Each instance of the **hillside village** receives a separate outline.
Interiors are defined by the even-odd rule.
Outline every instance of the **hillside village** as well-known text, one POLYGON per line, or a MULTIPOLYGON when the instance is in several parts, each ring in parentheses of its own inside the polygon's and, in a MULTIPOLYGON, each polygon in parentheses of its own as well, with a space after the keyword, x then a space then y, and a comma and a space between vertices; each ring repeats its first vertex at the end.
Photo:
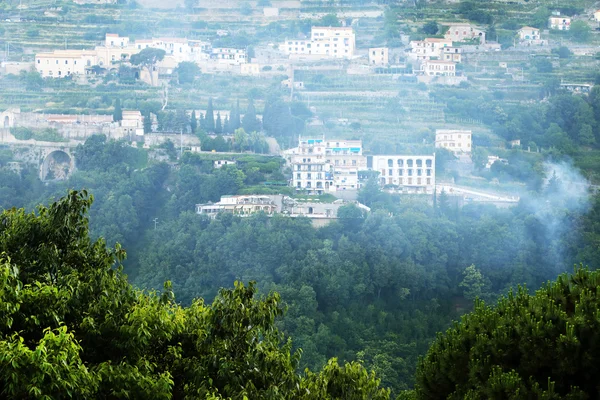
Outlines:
MULTIPOLYGON (((527 174, 547 151, 556 151, 557 142, 502 131, 491 119, 502 120, 502 114, 521 104, 544 102, 556 92, 587 97, 598 79, 600 13, 593 2, 579 1, 562 8, 543 1, 507 3, 423 1, 386 4, 264 0, 257 2, 234 2, 209 6, 191 1, 169 10, 146 1, 60 2, 28 1, 3 4, 1 28, 4 52, 0 81, 3 128, 0 145, 14 147, 74 148, 97 133, 148 150, 151 157, 165 158, 164 146, 176 148, 174 166, 186 151, 210 158, 222 151, 222 160, 234 163, 236 155, 255 152, 281 156, 285 161, 283 182, 296 196, 325 194, 352 201, 373 175, 380 187, 392 193, 429 196, 448 190, 460 201, 489 201, 499 205, 515 205, 526 186, 527 174), (521 175, 509 172, 514 168, 525 169, 521 175)), ((598 128, 594 126, 582 144, 595 144, 598 128)), ((31 162, 31 156, 16 156, 11 165, 31 162)), ((49 175, 54 179, 70 174, 68 162, 63 173, 49 175)), ((590 170, 589 177, 594 182, 597 174, 590 170)))

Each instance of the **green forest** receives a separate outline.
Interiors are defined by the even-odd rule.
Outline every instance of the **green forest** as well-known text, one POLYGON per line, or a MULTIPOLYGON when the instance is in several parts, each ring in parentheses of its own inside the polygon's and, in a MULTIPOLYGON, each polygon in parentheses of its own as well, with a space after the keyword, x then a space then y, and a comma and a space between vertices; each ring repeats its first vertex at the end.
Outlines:
MULTIPOLYGON (((372 180, 360 192, 359 200, 373 209, 366 216, 353 206, 346 206, 337 221, 316 230, 307 219, 260 215, 244 218, 223 215, 212 221, 194 213, 194 204, 218 200, 222 195, 256 190, 259 182, 282 179, 280 158, 248 155, 238 159, 237 165, 214 169, 211 160, 187 152, 176 167, 148 160, 146 151, 96 135, 75 151, 78 170, 66 181, 41 184, 35 170, 24 170, 20 175, 1 167, 0 208, 23 207, 28 210, 63 197, 72 188, 87 188, 96 200, 89 210, 91 240, 102 237, 109 246, 122 245, 128 254, 121 264, 134 287, 154 291, 158 297, 174 293, 176 307, 192 307, 201 297, 208 304, 239 282, 257 282, 251 293, 279 293, 281 309, 270 328, 292 338, 290 355, 301 348, 302 357, 291 368, 298 372, 332 367, 329 360, 360 363, 397 396, 414 387, 419 357, 424 355, 438 333, 445 330, 473 308, 478 298, 490 305, 519 285, 533 290, 579 263, 597 269, 600 234, 600 198, 575 191, 555 176, 522 198, 517 207, 506 209, 469 203, 460 208, 447 193, 429 201, 382 192, 372 180)), ((4 160, 11 159, 4 151, 4 160)))

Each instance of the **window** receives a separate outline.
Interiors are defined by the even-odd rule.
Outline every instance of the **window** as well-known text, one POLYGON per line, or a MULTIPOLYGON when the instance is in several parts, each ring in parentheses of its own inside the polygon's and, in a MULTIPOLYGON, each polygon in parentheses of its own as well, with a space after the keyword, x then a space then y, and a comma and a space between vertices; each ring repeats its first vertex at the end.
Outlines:
POLYGON ((388 175, 391 176, 393 175, 393 170, 391 169, 388 170, 388 175))
POLYGON ((428 159, 430 160, 426 160, 426 167, 431 168, 432 166, 432 160, 428 159))
POLYGON ((393 165, 393 161, 392 159, 388 159, 388 167, 392 167, 393 165))
POLYGON ((408 171, 408 176, 413 176, 413 171, 414 170, 410 169, 408 171))
POLYGON ((40 64, 40 60, 38 58, 37 63, 40 64))
POLYGON ((400 167, 403 167, 404 161, 402 159, 398 159, 397 161, 397 165, 400 167))
POLYGON ((417 184, 420 185, 422 184, 422 182, 421 178, 418 178, 417 180, 417 184))
POLYGON ((416 160, 416 166, 420 168, 422 167, 422 160, 418 159, 420 160, 416 160))
POLYGON ((59 62, 57 59, 56 62, 57 66, 59 62))
POLYGON ((422 169, 418 169, 417 171, 417 175, 420 176, 422 176, 422 169))
POLYGON ((352 160, 352 165, 355 166, 357 165, 357 161, 356 160, 352 160))
POLYGON ((427 181, 427 185, 431 185, 431 179, 429 178, 427 178, 426 183, 427 181))
POLYGON ((398 175, 401 176, 403 176, 403 170, 401 169, 398 170, 398 175))
POLYGON ((431 176, 431 169, 427 169, 426 171, 426 175, 429 176, 431 176))
POLYGON ((414 167, 413 166, 413 161, 412 159, 408 159, 407 162, 407 166, 410 168, 414 167))
POLYGON ((297 179, 300 180, 301 178, 301 173, 297 173, 297 179))

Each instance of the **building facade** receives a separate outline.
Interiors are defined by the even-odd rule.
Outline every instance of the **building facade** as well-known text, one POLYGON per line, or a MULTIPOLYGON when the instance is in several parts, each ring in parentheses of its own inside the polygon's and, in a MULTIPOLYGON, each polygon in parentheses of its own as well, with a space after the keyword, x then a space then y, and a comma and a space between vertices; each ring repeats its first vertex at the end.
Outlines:
POLYGON ((367 161, 369 169, 379 172, 379 182, 381 186, 397 186, 402 192, 411 193, 433 193, 435 188, 435 154, 431 155, 407 156, 390 155, 368 156, 367 161))
POLYGON ((450 61, 456 63, 461 63, 462 61, 462 49, 458 47, 445 47, 441 49, 441 53, 442 55, 441 60, 446 61, 450 61))
POLYGON ((423 75, 430 76, 456 76, 456 65, 453 61, 433 60, 425 60, 421 65, 421 70, 423 75))
POLYGON ((368 55, 369 53, 369 65, 385 66, 389 64, 389 50, 386 46, 382 48, 369 48, 368 55))
POLYGON ((468 130, 454 130, 438 129, 436 132, 435 148, 444 148, 454 153, 471 153, 472 147, 472 131, 468 130))
POLYGON ((529 27, 527 26, 522 28, 518 31, 519 39, 523 41, 526 40, 537 40, 541 39, 540 32, 541 31, 537 28, 529 27))
POLYGON ((380 172, 380 182, 382 186, 390 184, 400 187, 404 192, 417 193, 432 193, 435 185, 435 155, 415 156, 364 156, 361 140, 325 140, 325 138, 301 138, 298 147, 285 151, 284 155, 291 166, 293 175, 290 184, 299 191, 315 194, 331 193, 344 197, 344 193, 354 193, 362 187, 363 181, 360 176, 361 171, 373 170, 380 172), (390 159, 393 166, 391 172, 387 167, 390 159))
POLYGON ((412 59, 421 60, 442 59, 443 48, 448 47, 452 47, 452 40, 448 39, 432 38, 427 38, 421 41, 411 41, 409 45, 411 50, 409 55, 412 59))
POLYGON ((566 31, 570 29, 571 22, 571 18, 562 16, 551 16, 548 21, 548 27, 549 29, 566 31))
POLYGON ((296 39, 283 42, 279 47, 285 54, 292 56, 296 55, 309 56, 313 56, 323 58, 353 58, 355 49, 355 35, 351 27, 312 27, 310 40, 305 39, 301 40, 296 39))
POLYGON ((448 25, 448 29, 445 34, 444 37, 454 42, 461 42, 474 40, 478 40, 479 44, 486 44, 486 32, 469 24, 452 24, 448 25))

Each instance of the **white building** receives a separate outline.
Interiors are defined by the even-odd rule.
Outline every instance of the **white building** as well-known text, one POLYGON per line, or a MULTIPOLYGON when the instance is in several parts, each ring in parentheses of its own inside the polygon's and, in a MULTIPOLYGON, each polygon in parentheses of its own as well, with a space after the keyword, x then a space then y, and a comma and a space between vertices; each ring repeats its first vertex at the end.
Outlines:
POLYGON ((293 39, 293 40, 288 39, 279 46, 284 53, 291 56, 310 56, 313 58, 352 58, 355 50, 355 35, 351 27, 315 27, 313 26, 311 30, 311 36, 310 40, 293 39))
POLYGON ((557 30, 563 30, 565 31, 570 29, 571 22, 571 18, 562 16, 551 16, 548 20, 548 26, 550 29, 557 30))
POLYGON ((600 10, 596 10, 593 15, 596 22, 600 22, 600 10))
POLYGON ((486 44, 486 33, 482 30, 475 27, 469 24, 463 24, 451 24, 447 25, 448 29, 445 34, 444 37, 454 42, 460 42, 474 40, 478 40, 480 44, 486 44))
POLYGON ((456 130, 438 129, 436 132, 435 148, 444 148, 455 153, 470 153, 472 148, 472 131, 468 130, 456 130))
POLYGON ((456 76, 456 65, 453 61, 431 60, 427 60, 422 63, 421 68, 423 75, 430 76, 456 76))
POLYGON ((433 193, 435 188, 435 153, 432 155, 404 156, 392 155, 368 156, 367 159, 368 168, 379 172, 379 181, 381 186, 391 185, 399 187, 403 192, 412 193, 433 193))
POLYGON ((235 65, 243 64, 247 62, 246 51, 241 49, 229 48, 212 48, 210 58, 216 60, 220 63, 235 65))
POLYGON ((97 64, 97 56, 95 51, 77 50, 61 50, 50 53, 38 53, 35 57, 35 67, 37 71, 44 78, 48 77, 57 78, 66 77, 72 75, 82 75, 86 74, 86 67, 90 67, 97 64))
POLYGON ((144 118, 140 111, 135 111, 123 110, 122 115, 123 119, 120 121, 120 125, 122 132, 123 137, 133 138, 136 136, 143 136, 144 134, 143 124, 144 118))
POLYGON ((409 45, 411 49, 409 56, 414 59, 418 60, 422 60, 441 59, 443 50, 442 49, 446 47, 452 47, 452 40, 448 39, 434 38, 427 38, 421 41, 411 41, 409 45))
POLYGON ((540 29, 526 26, 520 29, 519 28, 518 35, 520 40, 522 41, 537 40, 541 39, 540 33, 540 29))
POLYGON ((234 160, 215 160, 213 164, 214 168, 217 169, 224 167, 222 166, 231 165, 236 165, 236 161, 234 160))
POLYGON ((369 65, 385 66, 389 64, 389 50, 386 46, 381 48, 369 48, 368 52, 369 58, 369 65))
POLYGON ((461 63, 462 61, 462 49, 459 47, 445 47, 441 49, 441 57, 440 59, 444 61, 450 61, 456 63, 461 63))

